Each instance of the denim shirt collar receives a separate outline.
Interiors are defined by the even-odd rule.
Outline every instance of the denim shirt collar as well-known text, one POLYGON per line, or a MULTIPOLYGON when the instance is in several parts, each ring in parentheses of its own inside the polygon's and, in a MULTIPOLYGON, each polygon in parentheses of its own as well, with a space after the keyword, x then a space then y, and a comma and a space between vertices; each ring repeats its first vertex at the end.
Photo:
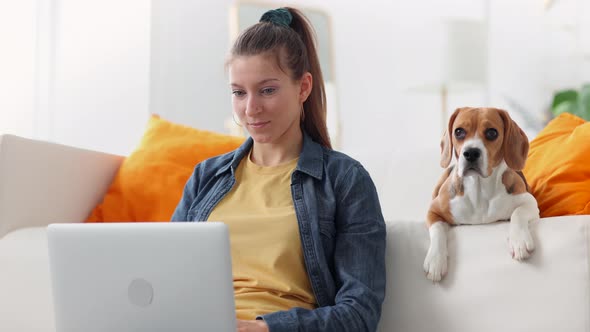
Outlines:
MULTIPOLYGON (((303 146, 296 169, 296 170, 307 174, 315 178, 320 180, 322 179, 323 159, 324 156, 322 146, 314 141, 312 139, 304 130, 303 132, 303 146)), ((216 176, 226 172, 231 169, 233 175, 243 157, 247 155, 253 144, 253 139, 249 137, 235 152, 231 162, 220 168, 216 174, 216 176)))

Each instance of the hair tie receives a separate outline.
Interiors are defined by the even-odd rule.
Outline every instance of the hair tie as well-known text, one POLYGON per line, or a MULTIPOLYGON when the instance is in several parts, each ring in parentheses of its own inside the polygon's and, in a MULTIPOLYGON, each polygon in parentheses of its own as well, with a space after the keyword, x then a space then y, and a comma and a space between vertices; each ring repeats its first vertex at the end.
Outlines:
POLYGON ((276 9, 270 10, 264 13, 260 19, 260 22, 269 22, 278 25, 282 26, 289 27, 292 21, 292 15, 287 8, 280 8, 276 9))

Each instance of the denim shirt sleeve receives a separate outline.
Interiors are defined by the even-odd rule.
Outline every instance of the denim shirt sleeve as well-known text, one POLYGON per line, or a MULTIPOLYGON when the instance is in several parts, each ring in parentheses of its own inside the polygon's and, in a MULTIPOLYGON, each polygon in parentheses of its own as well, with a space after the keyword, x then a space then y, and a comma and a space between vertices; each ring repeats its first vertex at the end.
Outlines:
POLYGON ((191 221, 188 217, 188 213, 197 193, 198 185, 198 176, 200 167, 199 163, 195 168, 194 172, 188 180, 184 188, 182 197, 175 210, 171 218, 171 222, 178 222, 191 221))
POLYGON ((359 164, 355 164, 346 172, 338 176, 335 184, 336 204, 336 240, 333 260, 335 282, 338 287, 334 305, 310 310, 299 308, 269 314, 259 317, 267 323, 271 332, 304 331, 363 332, 376 331, 381 313, 381 308, 385 295, 385 258, 386 230, 376 189, 367 171, 359 164))

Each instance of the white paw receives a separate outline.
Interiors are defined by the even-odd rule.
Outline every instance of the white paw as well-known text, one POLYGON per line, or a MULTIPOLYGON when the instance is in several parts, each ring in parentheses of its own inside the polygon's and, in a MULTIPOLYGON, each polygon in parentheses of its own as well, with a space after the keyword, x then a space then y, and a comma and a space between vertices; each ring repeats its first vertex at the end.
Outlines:
POLYGON ((433 248, 429 248, 429 249, 423 265, 424 270, 427 274, 426 277, 434 282, 440 281, 447 273, 447 253, 433 248))
POLYGON ((511 229, 510 234, 508 239, 509 249, 511 254, 514 259, 520 261, 528 258, 535 248, 533 240, 530 232, 527 227, 526 229, 514 228, 516 229, 511 229))

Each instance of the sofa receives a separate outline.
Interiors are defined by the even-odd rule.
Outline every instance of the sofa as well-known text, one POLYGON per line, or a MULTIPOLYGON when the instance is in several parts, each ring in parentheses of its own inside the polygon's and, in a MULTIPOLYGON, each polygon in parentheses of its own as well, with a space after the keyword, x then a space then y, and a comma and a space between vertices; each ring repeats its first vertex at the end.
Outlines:
MULTIPOLYGON (((379 331, 583 331, 590 332, 590 216, 567 216, 542 219, 530 225, 537 248, 529 260, 520 263, 510 258, 506 241, 508 224, 503 222, 486 225, 452 227, 449 233, 449 274, 441 283, 433 283, 426 279, 422 267, 429 240, 423 217, 434 184, 439 175, 438 152, 435 148, 410 151, 392 151, 389 158, 372 158, 368 154, 348 152, 366 165, 377 187, 387 224, 387 291, 379 331)), ((46 225, 56 222, 82 222, 102 199, 124 158, 119 156, 3 134, 0 138, 0 331, 25 331, 46 332, 55 331, 47 252, 46 225)))

